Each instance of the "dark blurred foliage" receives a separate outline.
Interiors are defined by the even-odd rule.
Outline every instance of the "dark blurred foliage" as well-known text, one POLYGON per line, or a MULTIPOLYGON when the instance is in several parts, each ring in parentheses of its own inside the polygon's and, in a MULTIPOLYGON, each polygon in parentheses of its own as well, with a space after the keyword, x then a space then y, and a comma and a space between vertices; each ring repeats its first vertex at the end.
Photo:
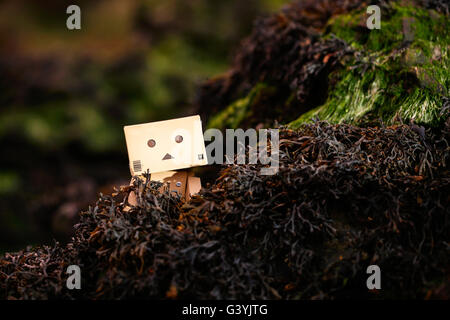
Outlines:
POLYGON ((166 119, 193 113, 191 102, 198 83, 225 70, 232 52, 239 45, 239 40, 249 33, 256 16, 278 9, 286 0, 230 0, 219 1, 197 0, 66 1, 50 0, 45 1, 11 0, 0 2, 0 146, 3 154, 0 160, 0 251, 15 249, 25 244, 51 240, 50 238, 67 239, 71 232, 71 226, 79 211, 92 204, 99 191, 109 192, 113 185, 128 183, 129 175, 125 143, 122 129, 122 125, 166 119), (69 4, 78 4, 82 11, 82 31, 70 31, 66 29, 66 9, 69 4))

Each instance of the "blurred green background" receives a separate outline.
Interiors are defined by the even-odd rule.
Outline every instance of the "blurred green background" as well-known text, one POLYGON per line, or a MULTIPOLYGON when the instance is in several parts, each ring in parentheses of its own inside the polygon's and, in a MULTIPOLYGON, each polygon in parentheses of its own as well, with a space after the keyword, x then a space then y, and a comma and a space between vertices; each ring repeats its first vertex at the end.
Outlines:
POLYGON ((0 253, 19 249, 24 245, 68 239, 79 211, 95 203, 98 192, 111 192, 113 186, 129 183, 128 163, 122 126, 159 120, 192 114, 195 110, 192 103, 198 85, 205 80, 226 70, 232 55, 243 38, 250 33, 255 17, 277 10, 288 1, 280 0, 158 0, 60 1, 5 0, 0 2, 0 145, 1 149, 0 170, 0 253), (78 31, 66 30, 66 7, 71 4, 80 5, 82 14, 82 29, 78 31))

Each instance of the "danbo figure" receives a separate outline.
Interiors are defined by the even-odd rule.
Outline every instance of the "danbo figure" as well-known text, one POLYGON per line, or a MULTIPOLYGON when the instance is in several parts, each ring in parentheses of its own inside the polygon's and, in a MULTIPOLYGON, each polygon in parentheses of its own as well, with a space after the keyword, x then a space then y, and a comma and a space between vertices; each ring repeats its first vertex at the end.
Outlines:
MULTIPOLYGON (((131 175, 134 177, 145 174, 148 170, 152 181, 168 182, 170 192, 176 192, 183 198, 189 200, 191 195, 198 193, 201 188, 201 183, 200 178, 194 176, 186 170, 179 170, 208 164, 206 154, 201 121, 200 117, 197 115, 181 118, 136 125, 125 126, 124 129, 129 159, 131 175)), ((129 203, 132 205, 137 205, 136 196, 133 191, 129 197, 129 203)))

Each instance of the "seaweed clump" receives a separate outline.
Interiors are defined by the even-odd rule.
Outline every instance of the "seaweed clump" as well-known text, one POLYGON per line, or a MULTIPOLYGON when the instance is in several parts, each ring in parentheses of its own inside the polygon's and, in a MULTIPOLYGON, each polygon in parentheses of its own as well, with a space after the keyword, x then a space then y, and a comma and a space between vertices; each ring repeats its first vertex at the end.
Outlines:
POLYGON ((13 299, 72 298, 118 299, 122 298, 273 299, 398 298, 449 298, 449 207, 450 181, 448 171, 450 122, 438 131, 413 124, 363 128, 345 124, 335 125, 324 122, 313 122, 295 130, 284 128, 280 131, 280 167, 278 173, 270 176, 259 175, 260 165, 232 165, 224 168, 216 182, 186 203, 175 197, 157 192, 160 183, 143 184, 142 180, 111 195, 101 195, 95 206, 82 213, 74 238, 66 246, 38 247, 7 255, 0 260, 0 297, 13 299), (80 265, 82 272, 82 291, 65 289, 65 270, 70 263, 80 265), (383 290, 375 292, 366 289, 366 268, 372 264, 380 265, 383 290), (126 212, 127 196, 132 189, 138 191, 138 205, 126 212))

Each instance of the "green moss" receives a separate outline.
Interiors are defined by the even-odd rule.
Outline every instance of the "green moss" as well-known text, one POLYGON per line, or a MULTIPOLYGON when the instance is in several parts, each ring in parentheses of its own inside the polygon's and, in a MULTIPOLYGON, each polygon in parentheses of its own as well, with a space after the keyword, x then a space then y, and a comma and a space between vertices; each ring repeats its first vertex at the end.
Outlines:
POLYGON ((10 171, 0 171, 0 195, 11 193, 17 191, 20 185, 20 178, 16 172, 10 171))
POLYGON ((242 122, 252 116, 252 106, 258 103, 259 99, 262 94, 276 90, 275 88, 263 83, 259 83, 253 88, 247 96, 234 102, 227 107, 212 118, 209 122, 207 126, 209 128, 216 128, 220 129, 227 128, 238 128, 242 122))
POLYGON ((68 132, 71 132, 73 137, 76 137, 82 141, 87 148, 93 151, 106 151, 113 150, 121 139, 121 135, 120 131, 116 130, 115 126, 110 123, 107 118, 103 117, 99 111, 86 102, 85 104, 75 105, 71 106, 71 113, 73 120, 70 126, 68 126, 68 132))
POLYGON ((48 148, 52 148, 57 146, 64 142, 65 135, 61 134, 65 129, 63 124, 66 119, 64 106, 59 101, 51 103, 35 106, 33 110, 28 110, 25 108, 17 106, 7 109, 1 113, 0 122, 0 138, 11 132, 23 135, 32 143, 48 148))
POLYGON ((333 35, 344 40, 355 48, 362 48, 368 51, 382 51, 386 53, 398 47, 406 39, 412 37, 414 42, 419 41, 430 41, 443 44, 448 43, 449 35, 448 18, 433 11, 429 11, 415 6, 402 6, 396 3, 392 3, 389 12, 382 12, 381 21, 381 29, 368 30, 365 26, 368 17, 363 9, 346 14, 339 15, 330 20, 328 24, 328 32, 326 36, 333 35))
POLYGON ((360 123, 361 121, 382 119, 385 123, 392 123, 397 116, 405 120, 412 119, 416 122, 437 126, 442 120, 440 114, 443 98, 449 95, 450 90, 449 27, 445 16, 419 8, 411 7, 402 7, 393 3, 390 15, 382 15, 381 30, 361 30, 361 24, 365 19, 365 14, 361 11, 339 16, 330 21, 328 36, 333 35, 345 40, 359 53, 359 57, 347 62, 345 68, 330 75, 336 84, 331 90, 327 100, 323 105, 304 114, 290 124, 293 129, 315 117, 335 123, 342 122, 360 123), (409 24, 409 31, 405 31, 404 24, 409 24))

